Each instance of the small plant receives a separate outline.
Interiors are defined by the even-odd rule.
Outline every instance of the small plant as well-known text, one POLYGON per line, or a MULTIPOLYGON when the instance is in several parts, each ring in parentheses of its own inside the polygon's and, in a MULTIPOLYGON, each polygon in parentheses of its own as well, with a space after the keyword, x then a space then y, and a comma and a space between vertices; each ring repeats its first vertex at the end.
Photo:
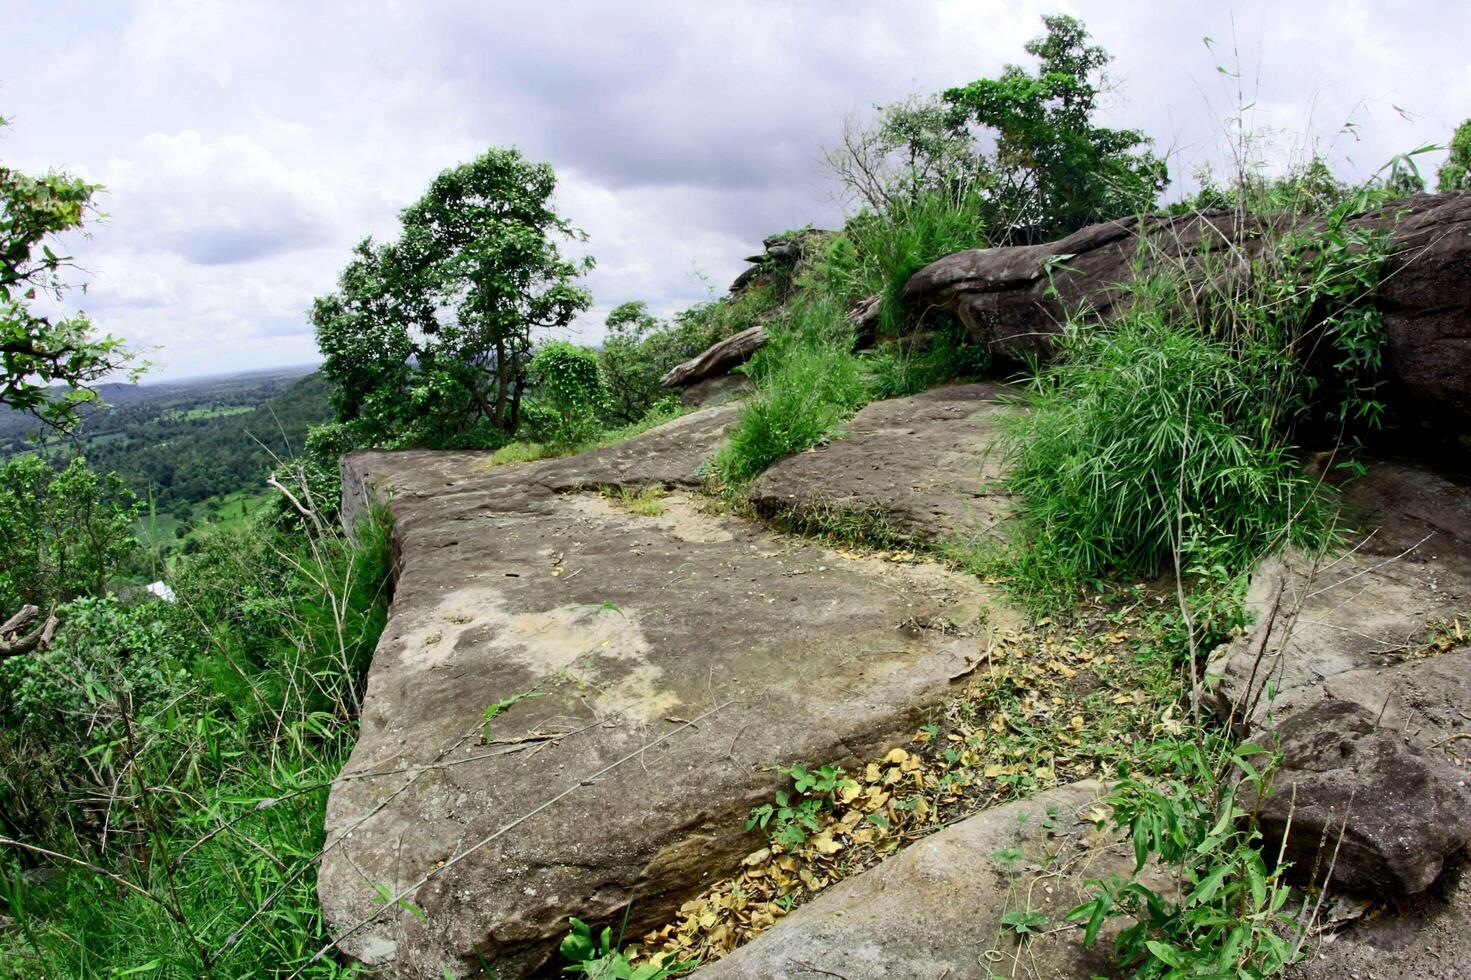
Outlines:
POLYGON ((667 495, 663 486, 647 486, 636 490, 626 487, 618 488, 612 496, 622 508, 632 514, 650 517, 662 515, 667 510, 663 498, 667 495))
POLYGON ((857 787, 854 781, 846 778, 845 770, 828 764, 812 772, 799 765, 782 771, 792 779, 794 792, 783 789, 776 791, 774 803, 762 804, 752 808, 745 825, 746 830, 769 829, 774 842, 790 850, 806 842, 808 835, 820 830, 820 813, 831 809, 835 793, 847 787, 857 787))
POLYGON ((1196 976, 1265 977, 1290 962, 1295 954, 1295 920, 1283 911, 1290 893, 1282 877, 1288 865, 1280 860, 1270 869, 1259 849, 1260 835, 1251 812, 1237 803, 1244 796, 1258 801, 1271 792, 1271 776, 1280 760, 1261 747, 1249 744, 1233 748, 1218 737, 1160 743, 1155 758, 1161 774, 1158 779, 1128 778, 1119 783, 1105 802, 1111 806, 1116 827, 1128 830, 1137 863, 1128 882, 1115 877, 1093 883, 1095 897, 1071 910, 1067 919, 1086 923, 1084 943, 1091 946, 1107 918, 1123 917, 1134 921, 1117 936, 1116 951, 1119 963, 1144 978, 1196 976), (1179 877, 1179 900, 1148 886, 1138 875, 1152 860, 1179 877))
POLYGON ((483 741, 486 745, 491 742, 491 727, 493 719, 512 706, 523 701, 544 696, 543 692, 532 690, 527 690, 515 694, 508 698, 487 705, 484 712, 483 741))
POLYGON ((1047 924, 1047 919, 1045 915, 1039 912, 1031 912, 1019 910, 1012 910, 1002 915, 1000 921, 1003 926, 1009 929, 1020 939, 1025 939, 1039 933, 1047 924))
POLYGON ((590 926, 576 917, 570 917, 570 931, 561 943, 560 952, 571 963, 564 968, 566 972, 581 974, 595 980, 661 980, 682 975, 693 969, 697 964, 692 961, 682 961, 666 964, 665 958, 659 957, 635 966, 626 954, 615 946, 611 927, 606 927, 595 937, 590 926))

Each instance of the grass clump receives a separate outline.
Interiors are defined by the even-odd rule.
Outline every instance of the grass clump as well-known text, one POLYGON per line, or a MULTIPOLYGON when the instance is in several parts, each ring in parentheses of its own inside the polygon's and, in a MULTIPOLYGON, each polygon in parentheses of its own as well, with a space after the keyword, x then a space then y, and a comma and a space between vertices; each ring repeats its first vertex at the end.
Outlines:
POLYGON ((1061 358, 1034 383, 1027 411, 1007 423, 1015 464, 1008 482, 1020 501, 1025 546, 1017 557, 1019 579, 1045 599, 1059 600, 1111 575, 1150 578, 1170 569, 1179 549, 1208 542, 1218 547, 1217 558, 1232 568, 1246 568, 1264 551, 1287 542, 1309 547, 1322 544, 1328 523, 1324 497, 1278 429, 1280 403, 1263 396, 1266 377, 1287 369, 1273 352, 1254 348, 1243 350, 1204 335, 1177 317, 1174 290, 1157 288, 1108 330, 1074 323, 1063 336, 1061 358))
POLYGON ((716 471, 728 486, 742 486, 783 456, 806 449, 831 437, 845 420, 874 398, 908 394, 947 380, 980 372, 986 364, 983 353, 966 345, 962 332, 945 323, 918 339, 901 300, 903 284, 920 267, 951 252, 988 243, 978 202, 969 195, 930 193, 881 214, 865 212, 854 217, 799 272, 786 307, 771 313, 766 323, 768 343, 745 367, 758 390, 747 404, 728 443, 714 462, 716 471), (876 348, 868 353, 854 352, 859 340, 849 314, 859 301, 874 294, 881 298, 876 348))

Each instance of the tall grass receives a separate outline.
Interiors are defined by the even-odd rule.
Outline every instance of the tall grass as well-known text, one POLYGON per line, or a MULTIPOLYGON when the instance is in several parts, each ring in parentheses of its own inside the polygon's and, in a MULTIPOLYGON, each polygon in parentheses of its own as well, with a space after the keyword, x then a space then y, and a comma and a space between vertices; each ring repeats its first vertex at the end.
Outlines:
MULTIPOLYGON (((0 935, 0 974, 45 977, 246 977, 280 975, 302 967, 304 976, 332 977, 354 972, 329 960, 307 961, 327 939, 315 893, 315 862, 323 842, 323 811, 328 788, 355 741, 363 673, 385 619, 388 557, 386 523, 378 518, 353 541, 327 529, 253 527, 250 531, 216 536, 175 578, 178 604, 120 611, 117 637, 144 621, 165 650, 174 687, 165 699, 143 698, 131 677, 83 674, 88 718, 54 714, 51 738, 67 740, 66 782, 54 788, 67 807, 64 822, 22 839, 7 836, 0 853, 0 902, 15 928, 0 935)), ((9 744, 13 754, 27 751, 23 736, 9 744)), ((5 766, 24 765, 24 756, 11 755, 5 766)))
POLYGON ((740 487, 783 456, 809 448, 834 435, 844 421, 873 398, 907 394, 978 367, 981 362, 956 331, 938 330, 926 338, 929 346, 916 352, 906 340, 914 321, 905 313, 901 299, 904 282, 920 267, 951 252, 987 244, 979 203, 969 196, 926 194, 883 215, 865 213, 855 217, 829 242, 823 254, 800 270, 788 304, 767 322, 768 344, 745 368, 757 387, 714 466, 727 485, 740 487), (881 297, 879 335, 889 343, 865 356, 855 352, 857 337, 847 314, 859 300, 875 294, 881 297))
POLYGON ((1150 577, 1169 570, 1180 548, 1205 547, 1232 568, 1246 568, 1266 549, 1287 543, 1320 544, 1327 525, 1324 495, 1307 475, 1279 427, 1281 405, 1269 395, 1281 363, 1272 351, 1237 346, 1202 334, 1182 309, 1177 291, 1157 284, 1138 286, 1135 306, 1107 329, 1075 322, 1065 333, 1058 362, 1038 377, 1028 397, 1028 411, 1007 420, 1008 448, 1014 461, 1008 483, 1019 499, 1024 546, 1018 553, 1020 579, 1044 599, 1061 600, 1083 587, 1111 576, 1150 577))

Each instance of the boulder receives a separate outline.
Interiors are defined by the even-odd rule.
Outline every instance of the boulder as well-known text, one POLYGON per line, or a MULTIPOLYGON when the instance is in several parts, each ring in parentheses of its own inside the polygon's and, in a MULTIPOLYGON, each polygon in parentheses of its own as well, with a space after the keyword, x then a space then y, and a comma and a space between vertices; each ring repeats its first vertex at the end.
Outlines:
POLYGON ((756 325, 717 342, 699 355, 674 367, 660 378, 660 384, 665 388, 687 387, 707 378, 723 375, 747 360, 768 341, 765 331, 761 325, 756 325))
POLYGON ((1016 390, 1000 384, 963 384, 935 388, 914 396, 871 403, 843 427, 841 437, 807 452, 791 455, 773 464, 752 483, 747 497, 762 515, 801 526, 826 527, 844 520, 872 536, 916 543, 989 534, 1007 517, 1009 496, 1001 487, 1002 466, 998 422, 1014 409, 1007 404, 1016 390))
POLYGON ((1118 919, 1108 924, 1091 949, 1081 946, 1083 929, 1065 924, 1066 913, 1089 896, 1084 879, 1129 875, 1134 865, 1132 851, 1096 829, 1085 815, 1096 809, 1105 786, 1091 781, 1053 789, 1026 800, 983 811, 923 839, 875 867, 836 884, 749 943, 695 974, 698 980, 775 980, 829 976, 858 980, 978 980, 1017 975, 1052 980, 1122 975, 1111 955, 1118 919), (1002 917, 1010 913, 1035 913, 1034 934, 1023 942, 1002 917))
MULTIPOLYGON (((1083 310, 1107 316, 1121 299, 1118 285, 1132 277, 1136 268, 1201 268, 1200 255, 1211 254, 1212 275, 1232 275, 1260 252, 1264 233, 1284 224, 1281 218, 1240 217, 1227 210, 1177 215, 1156 215, 1092 225, 1054 243, 969 250, 951 254, 917 271, 904 285, 904 301, 912 310, 944 309, 954 315, 1005 363, 1048 358, 1069 312, 1083 310)), ((1390 229, 1393 251, 1375 300, 1386 314, 1389 329, 1384 366, 1396 407, 1410 422, 1430 426, 1452 421, 1461 434, 1471 425, 1471 293, 1464 285, 1471 277, 1471 191, 1418 196, 1353 219, 1357 225, 1390 229)))
POLYGON ((781 784, 773 764, 832 762, 855 764, 907 738, 925 710, 943 702, 983 654, 986 631, 1016 621, 983 585, 933 564, 907 565, 841 555, 813 543, 780 537, 758 523, 710 510, 680 488, 691 485, 739 409, 729 406, 693 413, 619 446, 568 459, 500 466, 478 453, 365 452, 347 456, 345 485, 364 500, 388 500, 397 562, 391 614, 368 675, 359 741, 330 794, 318 888, 327 924, 346 955, 390 977, 461 975, 484 964, 500 978, 550 970, 570 915, 639 932, 666 919, 714 873, 726 870, 760 843, 743 829, 745 814, 781 784), (658 512, 635 513, 601 488, 666 487, 658 512))
POLYGON ((746 397, 755 390, 754 385, 745 374, 728 374, 709 378, 694 383, 683 390, 680 395, 680 403, 687 407, 710 407, 746 397))
POLYGON ((822 229, 806 228, 791 233, 769 236, 763 240, 763 250, 761 254, 747 257, 746 261, 752 264, 739 275, 730 288, 730 295, 735 296, 757 283, 776 284, 788 284, 797 267, 804 257, 827 240, 831 233, 822 229))
POLYGON ((1270 743, 1283 754, 1284 764, 1275 777, 1272 794, 1260 805, 1259 822, 1269 853, 1276 853, 1285 836, 1287 856, 1302 879, 1323 877, 1332 863, 1332 880, 1342 889, 1369 895, 1412 894, 1425 890, 1438 878, 1447 859, 1471 842, 1471 793, 1466 790, 1465 774, 1439 753, 1416 746, 1410 738, 1377 723, 1375 715, 1358 703, 1328 699, 1291 714, 1274 730, 1270 743))
POLYGON ((1263 821, 1270 850, 1280 842, 1289 806, 1296 807, 1288 844, 1298 870, 1327 869, 1341 834, 1343 838, 1332 876, 1338 887, 1383 896, 1417 893, 1432 884, 1447 859, 1471 845, 1471 799, 1466 788, 1471 730, 1471 660, 1465 616, 1471 609, 1471 488, 1413 465, 1381 462, 1345 490, 1346 503, 1364 529, 1323 559, 1294 553, 1265 564, 1254 576, 1247 603, 1255 621, 1246 633, 1214 654, 1206 668, 1210 704, 1243 735, 1280 748, 1285 758, 1263 821))

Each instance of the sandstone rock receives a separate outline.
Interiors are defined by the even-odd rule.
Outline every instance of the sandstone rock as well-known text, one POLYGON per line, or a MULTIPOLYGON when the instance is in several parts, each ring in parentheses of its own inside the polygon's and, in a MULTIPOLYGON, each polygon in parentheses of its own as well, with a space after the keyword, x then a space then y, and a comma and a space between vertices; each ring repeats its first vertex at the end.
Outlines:
POLYGON ((688 407, 709 407, 745 397, 755 390, 754 385, 745 374, 728 374, 723 376, 710 377, 691 385, 683 390, 680 395, 681 404, 688 407))
MULTIPOLYGON (((1251 217, 1242 222, 1229 210, 1185 215, 1156 215, 1089 226, 1055 243, 970 250, 949 255, 917 271, 904 286, 905 303, 913 310, 947 309, 1005 362, 1050 356, 1068 311, 1089 308, 1106 317, 1120 298, 1116 286, 1130 277, 1137 261, 1147 270, 1164 264, 1200 267, 1198 257, 1207 245, 1221 266, 1215 274, 1229 274, 1245 265, 1223 259, 1234 248, 1247 259, 1260 251, 1261 234, 1275 222, 1251 217)), ((1376 299, 1388 317, 1389 334, 1384 364, 1396 405, 1409 420, 1433 426, 1451 419, 1462 433, 1471 421, 1471 292, 1464 287, 1471 274, 1471 192, 1436 195, 1419 195, 1354 220, 1361 225, 1391 228, 1394 250, 1376 299)))
POLYGON ((821 229, 807 228, 788 234, 770 236, 763 240, 763 254, 746 257, 746 261, 752 264, 737 277, 730 289, 730 295, 735 296, 759 282, 771 283, 778 277, 788 282, 797 266, 807 254, 824 242, 832 233, 821 229))
POLYGON ((675 488, 658 516, 635 516, 587 487, 691 484, 737 410, 731 406, 694 413, 622 445, 576 458, 496 467, 475 453, 357 453, 343 463, 360 497, 390 494, 397 572, 392 612, 369 673, 360 740, 330 796, 318 889, 328 924, 345 953, 391 976, 461 975, 484 958, 501 978, 547 969, 570 915, 616 925, 627 908, 633 934, 664 919, 704 883, 754 848, 742 822, 749 807, 771 796, 779 781, 770 764, 864 759, 910 734, 922 710, 943 701, 980 655, 988 622, 1011 621, 980 584, 937 567, 849 559, 810 543, 781 538, 752 522, 704 511, 698 501, 675 488), (967 625, 968 637, 915 626, 932 618, 967 625), (408 901, 423 917, 383 897, 408 901))
POLYGON ((1467 796, 1467 735, 1471 733, 1471 654, 1454 632, 1471 608, 1471 489, 1412 465, 1383 463, 1347 489, 1347 502, 1365 523, 1365 531, 1343 553, 1316 561, 1294 553, 1257 571, 1248 601, 1256 619, 1249 633, 1216 653, 1207 666, 1213 706, 1246 734, 1267 744, 1280 741, 1285 761, 1266 820, 1270 848, 1277 845, 1294 785, 1297 810, 1289 843, 1300 871, 1319 863, 1325 869, 1341 828, 1344 842, 1333 876, 1339 886, 1383 895, 1414 893, 1429 886, 1446 858, 1471 844, 1471 796, 1467 796))
POLYGON ((1017 975, 1049 980, 1121 975, 1111 956, 1116 925, 1105 930, 1091 949, 1081 947, 1082 928, 1062 928, 1067 911, 1088 897, 1082 880, 1132 872, 1132 853, 1095 831, 1079 814, 1092 808, 1105 789, 1101 783, 1085 782, 1048 791, 1025 801, 983 811, 922 840, 870 870, 835 885, 747 945, 695 974, 701 980, 774 980, 836 975, 851 980, 968 980, 1017 975), (1037 912, 1047 919, 1038 934, 1019 947, 1014 931, 1000 920, 1012 911, 1037 912), (1014 848, 1022 851, 1020 860, 1007 864, 995 855, 1014 848))
POLYGON ((1471 794, 1465 790, 1464 774, 1438 753, 1417 747, 1403 735, 1377 724, 1375 716, 1360 704, 1329 699, 1288 715, 1267 740, 1284 754, 1284 765, 1275 778, 1273 794, 1261 805, 1260 824, 1268 853, 1276 853, 1285 834, 1288 858, 1306 881, 1320 861, 1323 872, 1332 861, 1332 879, 1342 888, 1366 894, 1414 894, 1433 884, 1447 859, 1471 842, 1471 794))
POLYGON ((893 537, 920 542, 990 533, 1006 518, 1008 497, 998 484, 1002 474, 997 422, 1009 409, 1004 400, 1015 391, 997 383, 943 386, 914 396, 871 403, 844 426, 842 437, 814 450, 780 459, 752 483, 748 498, 762 515, 811 525, 843 517, 872 523, 893 537))
POLYGON ((746 361, 768 341, 763 326, 756 325, 718 342, 696 357, 673 368, 660 378, 660 384, 666 388, 685 387, 707 378, 725 374, 732 368, 746 361))

